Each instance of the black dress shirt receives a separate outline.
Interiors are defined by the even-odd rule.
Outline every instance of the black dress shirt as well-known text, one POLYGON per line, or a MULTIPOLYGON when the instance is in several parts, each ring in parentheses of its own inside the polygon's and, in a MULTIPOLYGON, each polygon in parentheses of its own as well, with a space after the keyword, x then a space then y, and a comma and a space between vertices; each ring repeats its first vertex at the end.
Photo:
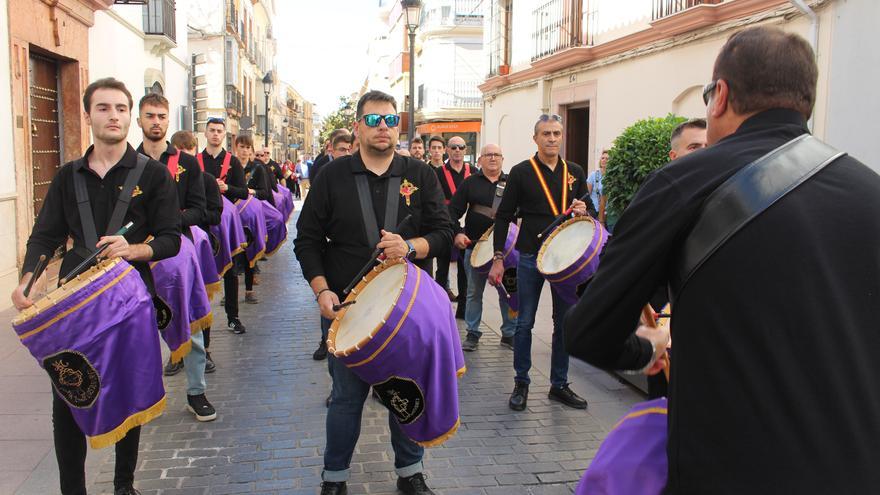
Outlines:
POLYGON ((250 161, 245 168, 245 176, 248 188, 255 191, 254 195, 257 199, 269 201, 274 207, 274 201, 269 184, 269 180, 265 166, 260 161, 250 161))
POLYGON ((201 225, 207 233, 207 227, 214 225, 220 225, 223 207, 222 198, 215 177, 207 172, 203 172, 202 175, 206 196, 206 213, 204 221, 201 225))
MULTIPOLYGON (((182 230, 185 235, 190 236, 188 226, 197 225, 203 223, 206 207, 205 189, 200 167, 196 159, 187 153, 179 152, 179 159, 178 163, 179 169, 175 177, 176 187, 181 213, 182 230)), ((166 150, 162 152, 159 161, 167 167, 168 161, 171 156, 179 151, 168 143, 166 150)), ((146 154, 142 144, 137 149, 138 153, 146 154)))
MULTIPOLYGON (((451 217, 457 228, 457 233, 462 232, 458 220, 467 212, 465 219, 464 233, 472 242, 476 242, 488 229, 494 225, 494 219, 472 210, 474 205, 479 205, 491 208, 495 198, 498 181, 493 182, 481 172, 477 172, 463 181, 450 202, 449 208, 451 217)), ((507 182, 507 174, 501 173, 499 180, 507 182)))
MULTIPOLYGON (((516 247, 521 253, 536 254, 539 250, 541 244, 537 236, 552 223, 555 217, 539 180, 529 160, 525 160, 511 169, 501 203, 496 214, 494 237, 494 251, 503 251, 510 223, 518 216, 522 219, 516 247)), ((567 161, 570 180, 563 177, 563 164, 560 158, 553 170, 541 162, 536 153, 533 158, 537 164, 551 193, 556 208, 563 207, 560 214, 571 205, 573 201, 587 194, 586 176, 580 165, 567 161), (567 189, 568 202, 562 206, 563 186, 567 189)), ((588 213, 595 215, 591 202, 587 200, 588 213)))
MULTIPOLYGON (((669 399, 669 494, 874 493, 880 485, 880 449, 880 391, 878 387, 880 338, 877 320, 880 307, 880 175, 847 155, 836 160, 751 221, 705 261, 675 300, 671 325, 674 334, 669 399)), ((769 110, 749 118, 733 133, 712 146, 676 160, 648 178, 621 217, 591 284, 564 320, 568 352, 601 368, 638 369, 650 361, 651 345, 633 335, 641 309, 658 286, 667 285, 680 249, 707 195, 742 167, 808 130, 801 114, 787 110, 769 110)))
POLYGON ((308 179, 312 181, 317 178, 318 172, 328 163, 334 159, 328 154, 322 153, 314 160, 313 164, 309 167, 307 180, 308 179))
POLYGON ((438 167, 434 169, 436 173, 445 197, 446 201, 449 202, 454 194, 448 183, 444 170, 448 170, 450 172, 454 186, 455 186, 456 190, 465 179, 465 172, 469 170, 468 177, 476 172, 473 166, 467 163, 462 164, 461 171, 457 172, 450 166, 448 160, 443 167, 438 167))
MULTIPOLYGON (((74 248, 82 248, 93 253, 95 246, 86 246, 76 198, 73 174, 82 174, 85 180, 96 230, 99 237, 106 234, 109 221, 128 173, 135 167, 138 154, 130 145, 122 159, 109 170, 102 179, 88 167, 88 157, 93 149, 93 145, 86 152, 82 162, 78 160, 65 164, 53 179, 28 241, 22 273, 32 272, 41 254, 50 258, 58 247, 64 244, 69 237, 73 239, 74 248)), ((180 212, 175 184, 165 166, 154 160, 149 160, 133 194, 132 200, 124 217, 123 223, 134 222, 124 237, 131 244, 143 243, 151 234, 154 238, 149 243, 153 251, 153 261, 171 257, 177 254, 180 244, 180 212)), ((60 271, 62 277, 83 260, 77 249, 65 252, 60 271)), ((132 262, 133 266, 138 270, 151 292, 154 286, 147 262, 132 262)))
MULTIPOLYGON (((411 158, 395 155, 389 169, 380 177, 366 169, 359 153, 337 159, 328 164, 326 170, 314 181, 297 223, 297 237, 293 246, 306 280, 310 281, 318 276, 326 276, 330 289, 339 295, 368 260, 375 247, 368 242, 354 178, 355 174, 367 174, 373 207, 378 227, 395 231, 397 226, 384 226, 385 209, 389 176, 402 176, 402 187, 408 183, 416 190, 409 196, 409 205, 404 194, 398 192, 398 223, 411 214, 411 218, 398 233, 405 239, 424 237, 429 245, 429 256, 435 256, 451 244, 453 228, 434 171, 422 162, 411 158)), ((425 259, 415 263, 424 269, 429 267, 431 260, 425 259)))
MULTIPOLYGON (((247 199, 248 195, 248 188, 246 184, 244 170, 242 164, 235 156, 231 156, 230 165, 225 182, 228 187, 227 191, 223 193, 230 201, 234 202, 238 199, 247 199)), ((215 177, 220 178, 223 160, 227 152, 224 148, 216 157, 213 157, 205 150, 201 153, 205 167, 204 171, 209 173, 215 177)))
POLYGON ((278 185, 284 178, 281 165, 274 161, 270 159, 266 166, 270 174, 270 184, 273 192, 278 192, 278 185))

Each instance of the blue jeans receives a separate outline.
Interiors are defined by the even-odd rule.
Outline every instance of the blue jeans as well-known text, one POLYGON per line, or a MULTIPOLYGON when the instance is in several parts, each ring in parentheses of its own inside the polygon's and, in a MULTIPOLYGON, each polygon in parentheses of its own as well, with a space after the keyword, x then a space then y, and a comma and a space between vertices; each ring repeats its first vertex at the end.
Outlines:
POLYGON ((204 394, 206 389, 205 373, 206 357, 206 353, 203 334, 200 332, 191 336, 192 347, 190 352, 183 358, 184 364, 184 368, 187 378, 187 394, 192 396, 204 394))
MULTIPOLYGON (((545 281, 537 269, 536 262, 536 255, 520 253, 517 275, 518 291, 520 308, 514 340, 514 368, 516 373, 515 382, 530 384, 529 372, 531 365, 532 330, 534 325, 541 292, 545 281)), ((552 290, 552 313, 553 325, 550 382, 552 387, 564 387, 567 383, 567 376, 569 364, 569 356, 565 349, 562 321, 565 314, 570 306, 554 292, 552 290)))
MULTIPOLYGON (((472 249, 466 249, 464 262, 468 281, 467 299, 465 311, 465 320, 468 334, 480 338, 482 333, 479 329, 482 316, 482 310, 483 296, 488 274, 479 273, 472 267, 470 262, 472 249)), ((499 294, 499 301, 502 319, 501 332, 503 337, 511 337, 516 333, 517 317, 511 315, 507 299, 499 294)))
MULTIPOLYGON (((334 356, 330 354, 328 361, 333 382, 330 405, 328 409, 326 423, 326 435, 327 441, 324 456, 324 470, 322 475, 323 481, 336 482, 348 481, 350 474, 350 464, 360 433, 363 408, 370 391, 370 384, 363 381, 334 356)), ((424 448, 416 444, 403 433, 396 419, 389 413, 389 424, 391 435, 391 442, 395 455, 395 471, 398 476, 407 477, 422 472, 424 448)))

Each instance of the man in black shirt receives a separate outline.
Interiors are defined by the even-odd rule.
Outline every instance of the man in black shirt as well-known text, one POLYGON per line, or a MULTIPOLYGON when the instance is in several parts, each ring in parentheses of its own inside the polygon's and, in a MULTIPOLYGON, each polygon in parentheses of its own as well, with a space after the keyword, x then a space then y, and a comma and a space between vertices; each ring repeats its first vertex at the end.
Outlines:
POLYGON ((323 169, 324 165, 332 161, 342 155, 346 155, 351 153, 351 145, 353 138, 350 132, 347 129, 341 128, 331 132, 326 143, 324 153, 318 157, 309 169, 308 177, 313 181, 318 176, 318 172, 323 169), (344 139, 340 137, 344 137, 349 146, 344 150, 338 151, 334 148, 344 139))
MULTIPOLYGON (((462 248, 453 246, 448 252, 449 256, 441 256, 437 258, 437 270, 435 277, 436 282, 446 289, 451 301, 457 301, 456 318, 463 319, 465 311, 467 291, 467 278, 463 260, 464 253, 462 248), (453 251, 457 256, 457 269, 458 297, 449 288, 448 274, 453 251)), ((454 135, 447 143, 447 151, 449 158, 443 166, 435 169, 448 205, 460 184, 474 172, 470 164, 464 162, 464 155, 467 147, 463 138, 454 135)))
MULTIPOLYGON (((673 294, 674 347, 669 399, 668 484, 664 493, 767 494, 875 493, 879 484, 880 404, 877 316, 880 312, 880 194, 880 175, 854 158, 842 156, 799 185, 728 238, 691 276, 686 286, 673 294)), ((648 178, 622 216, 590 286, 566 319, 567 347, 572 354, 602 368, 657 371, 670 334, 638 324, 640 311, 656 288, 671 281, 684 242, 709 193, 748 164, 809 131, 807 124, 816 96, 817 66, 811 46, 800 36, 769 27, 754 27, 735 33, 722 48, 705 91, 709 147, 676 160, 648 178)))
MULTIPOLYGON (((247 135, 237 135, 234 144, 235 155, 241 163, 246 164, 244 170, 248 194, 262 200, 267 200, 271 196, 266 178, 266 172, 263 166, 253 159, 255 155, 252 138, 247 135)), ((254 291, 257 269, 257 265, 251 266, 243 252, 237 258, 238 265, 245 275, 245 302, 249 304, 255 304, 259 302, 254 291)))
MULTIPOLYGON (((137 122, 143 132, 144 140, 137 150, 164 164, 175 181, 180 208, 181 226, 184 235, 192 239, 190 227, 199 225, 205 219, 206 201, 202 173, 195 158, 179 151, 165 140, 169 123, 168 117, 169 107, 168 101, 164 96, 154 93, 148 93, 139 101, 139 115, 137 122)), ((186 367, 187 383, 187 405, 198 421, 213 421, 216 417, 216 411, 205 395, 206 351, 202 331, 191 335, 191 350, 179 363, 172 363, 170 359, 164 370, 165 374, 174 374, 181 368, 186 367)), ((203 283, 200 279, 196 283, 203 283)))
MULTIPOLYGON (((180 246, 180 214, 175 186, 165 166, 154 160, 148 161, 135 190, 139 192, 129 205, 122 224, 133 221, 133 227, 123 236, 103 235, 95 246, 86 242, 78 209, 74 184, 74 174, 79 174, 85 180, 96 232, 105 233, 117 200, 126 178, 136 167, 138 154, 126 141, 131 118, 132 98, 125 85, 111 77, 93 82, 87 87, 83 99, 86 120, 94 137, 94 143, 81 159, 65 164, 54 177, 27 244, 21 282, 12 295, 13 304, 21 311, 34 303, 22 293, 31 277, 41 254, 50 259, 56 249, 72 237, 74 249, 66 251, 60 270, 62 278, 99 246, 108 245, 103 258, 122 257, 137 269, 152 294, 154 285, 148 263, 176 255, 180 246), (145 242, 152 234, 153 240, 145 242)), ((84 466, 87 451, 85 436, 75 422, 68 405, 53 392, 53 417, 55 451, 60 473, 62 495, 86 494, 84 466)), ((135 427, 116 444, 115 495, 130 495, 138 493, 133 486, 141 427, 135 427)))
MULTIPOLYGON (((234 203, 238 199, 247 199, 249 193, 245 181, 243 168, 241 162, 234 156, 222 148, 226 135, 225 119, 214 117, 208 119, 205 131, 207 142, 206 148, 196 156, 202 170, 214 176, 221 193, 230 201, 234 203)), ((246 328, 239 319, 238 294, 238 274, 234 266, 224 274, 224 284, 225 308, 227 315, 229 329, 234 333, 241 334, 246 332, 246 328)))
MULTIPOLYGON (((463 181, 450 202, 450 212, 452 219, 456 222, 467 212, 463 231, 457 223, 455 225, 457 233, 454 239, 454 247, 464 248, 464 263, 468 279, 467 284, 468 290, 465 317, 467 328, 467 337, 461 348, 466 351, 475 351, 482 333, 479 329, 482 317, 482 303, 487 274, 477 273, 471 264, 471 248, 494 223, 495 214, 500 202, 508 175, 502 172, 503 157, 501 148, 494 144, 487 144, 482 148, 479 160, 482 169, 463 181)), ((501 333, 501 344, 513 349, 513 338, 516 328, 516 316, 511 313, 506 297, 499 297, 502 320, 501 333)))
MULTIPOLYGON (((537 269, 537 256, 540 246, 538 235, 551 224, 555 217, 571 206, 575 215, 587 215, 587 205, 579 199, 587 193, 586 179, 583 169, 577 164, 565 161, 559 154, 563 133, 563 125, 559 115, 540 115, 534 127, 534 140, 539 150, 533 157, 516 165, 511 169, 503 197, 495 218, 494 239, 495 256, 489 278, 494 283, 499 283, 503 272, 502 256, 510 222, 514 220, 516 211, 522 220, 516 245, 520 255, 517 271, 517 285, 520 308, 514 342, 515 387, 509 402, 510 409, 520 411, 526 408, 530 380, 532 332, 544 279, 537 269)), ((564 347, 562 318, 570 306, 552 290, 553 326, 549 398, 574 408, 582 409, 587 407, 587 402, 572 391, 567 380, 569 359, 564 347)))
MULTIPOLYGON (((362 145, 360 153, 333 160, 315 182, 298 221, 295 250, 304 274, 316 296, 326 329, 336 314, 332 307, 339 303, 339 295, 370 258, 375 247, 382 248, 389 259, 408 257, 424 268, 429 255, 451 244, 452 227, 434 171, 422 162, 395 154, 399 120, 394 99, 385 93, 371 91, 362 96, 357 107, 356 134, 362 145), (382 237, 376 246, 369 242, 362 215, 352 204, 357 204, 358 190, 355 184, 355 175, 366 175, 370 191, 370 199, 382 237), (399 220, 411 214, 411 219, 396 233, 397 226, 383 225, 388 194, 399 195, 397 202, 399 220), (389 190, 392 176, 404 179, 399 189, 389 190)), ((370 387, 334 356, 329 356, 329 365, 333 382, 332 398, 327 415, 327 444, 325 448, 322 495, 337 495, 346 493, 350 462, 359 437, 362 409, 370 387)), ((397 487, 407 494, 431 494, 422 476, 422 460, 424 449, 407 438, 396 421, 391 420, 391 440, 396 454, 395 465, 398 476, 397 487)))

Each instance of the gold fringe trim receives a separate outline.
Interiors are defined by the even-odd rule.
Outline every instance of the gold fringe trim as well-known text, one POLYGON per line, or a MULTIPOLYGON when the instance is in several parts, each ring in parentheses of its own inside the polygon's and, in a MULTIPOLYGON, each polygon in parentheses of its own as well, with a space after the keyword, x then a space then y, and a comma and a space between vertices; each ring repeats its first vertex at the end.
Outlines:
MULTIPOLYGON (((209 302, 213 302, 213 297, 219 292, 222 286, 221 281, 218 281, 213 283, 205 285, 206 291, 208 296, 209 302)), ((222 278, 222 274, 220 277, 222 278)), ((228 268, 225 269, 228 270, 228 268)), ((224 273, 225 276, 225 270, 224 273)))
POLYGON ((263 249, 256 254, 253 259, 249 261, 249 265, 252 269, 253 268, 259 260, 265 256, 265 249, 263 249))
POLYGON ((266 253, 266 257, 269 257, 276 253, 284 244, 286 241, 288 236, 285 234, 284 238, 281 240, 277 247, 270 252, 266 253))
POLYGON ((211 327, 213 323, 213 313, 211 312, 205 316, 194 321, 190 323, 190 328, 191 334, 196 334, 202 331, 211 327))
POLYGON ((191 340, 187 340, 185 343, 181 344, 181 346, 174 350, 172 350, 170 359, 172 363, 177 363, 181 361, 192 349, 192 344, 191 340))
POLYGON ((465 366, 464 365, 461 369, 457 370, 456 375, 457 373, 457 378, 462 378, 460 377, 464 376, 467 371, 467 367, 465 366))
POLYGON ((440 445, 454 436, 460 426, 460 418, 458 418, 450 430, 444 434, 432 440, 421 442, 416 441, 415 443, 423 447, 435 447, 440 445))
POLYGON ((219 274, 218 274, 221 279, 225 276, 225 273, 233 266, 233 262, 230 262, 223 268, 219 274))
POLYGON ((166 407, 166 397, 164 394, 160 401, 145 410, 130 416, 121 424, 110 432, 88 438, 90 445, 93 449, 101 449, 115 444, 123 438, 133 428, 144 425, 161 415, 164 411, 166 407))

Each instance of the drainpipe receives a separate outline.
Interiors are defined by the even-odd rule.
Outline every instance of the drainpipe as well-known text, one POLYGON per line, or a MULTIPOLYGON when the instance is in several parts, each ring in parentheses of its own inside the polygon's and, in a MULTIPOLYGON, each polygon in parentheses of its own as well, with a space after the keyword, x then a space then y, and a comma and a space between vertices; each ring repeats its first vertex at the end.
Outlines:
MULTIPOLYGON (((795 6, 799 10, 810 19, 810 36, 809 40, 815 56, 818 62, 818 40, 819 18, 815 11, 810 8, 803 0, 789 0, 791 4, 795 6)), ((812 115, 808 122, 808 128, 812 134, 813 129, 813 119, 812 115)))

